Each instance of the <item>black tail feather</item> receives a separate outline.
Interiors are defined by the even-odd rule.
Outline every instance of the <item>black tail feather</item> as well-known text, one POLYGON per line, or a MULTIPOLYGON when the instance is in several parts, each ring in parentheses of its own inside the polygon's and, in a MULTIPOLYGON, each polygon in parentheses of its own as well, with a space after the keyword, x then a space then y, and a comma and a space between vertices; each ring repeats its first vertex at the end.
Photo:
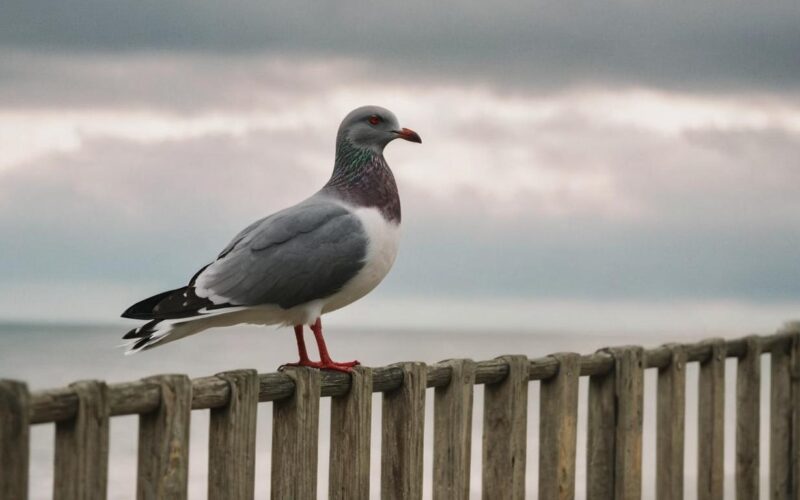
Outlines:
POLYGON ((155 330, 155 326, 162 320, 152 320, 139 327, 135 328, 131 330, 122 337, 126 340, 140 338, 148 338, 155 330))
POLYGON ((127 318, 145 320, 155 320, 188 318, 198 315, 201 310, 223 309, 234 306, 230 303, 216 304, 206 298, 200 297, 196 294, 195 287, 191 285, 161 293, 141 301, 128 308, 121 316, 127 318))
POLYGON ((155 318, 153 309, 164 299, 176 292, 183 292, 187 287, 183 287, 178 289, 163 292, 143 300, 129 307, 121 316, 124 318, 147 320, 155 318))
POLYGON ((145 346, 151 340, 151 336, 148 334, 147 336, 139 340, 132 346, 131 351, 135 351, 145 346))

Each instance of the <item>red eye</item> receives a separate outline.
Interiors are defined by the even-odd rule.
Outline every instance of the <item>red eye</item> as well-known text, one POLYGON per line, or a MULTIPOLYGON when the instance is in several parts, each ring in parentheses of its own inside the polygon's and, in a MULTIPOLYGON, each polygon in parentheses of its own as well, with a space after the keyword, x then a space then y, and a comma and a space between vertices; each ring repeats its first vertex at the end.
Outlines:
POLYGON ((377 125, 381 122, 381 118, 380 117, 376 115, 373 115, 368 118, 369 123, 373 125, 377 125))

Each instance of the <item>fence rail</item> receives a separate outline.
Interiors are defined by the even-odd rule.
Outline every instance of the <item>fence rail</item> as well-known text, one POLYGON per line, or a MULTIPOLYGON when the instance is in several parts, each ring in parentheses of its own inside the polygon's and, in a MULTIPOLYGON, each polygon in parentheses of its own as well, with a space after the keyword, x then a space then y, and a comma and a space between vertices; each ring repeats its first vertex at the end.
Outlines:
POLYGON ((791 324, 774 334, 729 340, 711 339, 691 344, 669 344, 652 349, 630 346, 606 348, 589 355, 562 353, 534 359, 523 356, 506 356, 487 361, 451 360, 432 365, 406 362, 379 368, 358 367, 352 374, 293 368, 278 373, 258 374, 253 370, 239 370, 191 380, 183 375, 163 375, 121 385, 85 380, 60 389, 29 392, 23 382, 0 379, 0 500, 27 499, 30 424, 56 423, 54 499, 101 499, 106 497, 110 417, 139 414, 139 447, 137 493, 139 499, 187 498, 190 411, 209 408, 209 499, 253 499, 255 475, 256 416, 259 402, 273 401, 272 498, 316 498, 319 398, 332 397, 329 498, 369 498, 371 393, 382 393, 381 498, 422 498, 423 444, 426 388, 434 388, 433 498, 456 499, 469 497, 473 399, 473 385, 484 384, 482 463, 483 498, 524 498, 528 381, 541 380, 538 499, 574 499, 579 377, 589 377, 586 498, 628 500, 641 498, 644 369, 658 370, 656 421, 656 491, 658 500, 683 498, 686 363, 699 363, 698 402, 698 499, 721 499, 723 484, 725 358, 737 358, 735 476, 737 499, 758 499, 761 354, 771 354, 769 499, 800 499, 800 324, 791 324))

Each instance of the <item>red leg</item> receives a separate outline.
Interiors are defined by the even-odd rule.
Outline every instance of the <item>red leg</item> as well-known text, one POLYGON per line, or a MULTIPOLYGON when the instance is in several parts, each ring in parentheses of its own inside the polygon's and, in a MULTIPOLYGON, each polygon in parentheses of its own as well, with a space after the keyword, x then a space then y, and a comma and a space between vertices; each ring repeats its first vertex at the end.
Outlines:
POLYGON ((334 362, 330 357, 322 332, 321 319, 317 318, 316 322, 311 327, 312 331, 314 334, 320 356, 320 368, 348 372, 352 371, 352 367, 359 365, 359 361, 343 362, 334 362))
POLYGON ((306 348, 303 335, 303 325, 295 325, 294 328, 299 356, 300 360, 296 363, 288 363, 281 366, 281 368, 285 366, 302 366, 318 368, 320 367, 321 363, 312 361, 309 359, 306 348))
POLYGON ((294 328, 300 361, 299 364, 306 363, 310 361, 307 352, 304 340, 303 333, 303 325, 295 325, 294 328))

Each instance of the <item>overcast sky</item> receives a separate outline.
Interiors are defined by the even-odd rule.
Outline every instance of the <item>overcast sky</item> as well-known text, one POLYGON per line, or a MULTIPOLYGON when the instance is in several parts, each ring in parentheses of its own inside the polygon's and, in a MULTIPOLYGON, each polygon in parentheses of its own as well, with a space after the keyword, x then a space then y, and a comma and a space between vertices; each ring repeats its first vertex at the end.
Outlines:
POLYGON ((0 303, 0 319, 114 320, 130 302, 165 288, 179 287, 248 222, 313 194, 330 176, 335 129, 348 110, 363 104, 383 104, 425 139, 423 145, 393 143, 385 153, 399 181, 404 212, 404 237, 396 267, 374 296, 341 315, 347 325, 418 318, 411 326, 498 324, 505 328, 573 328, 602 323, 645 328, 671 320, 683 328, 738 325, 774 327, 800 313, 800 10, 798 2, 501 2, 398 2, 379 8, 346 1, 322 8, 303 2, 10 1, 0 15, 0 303))

